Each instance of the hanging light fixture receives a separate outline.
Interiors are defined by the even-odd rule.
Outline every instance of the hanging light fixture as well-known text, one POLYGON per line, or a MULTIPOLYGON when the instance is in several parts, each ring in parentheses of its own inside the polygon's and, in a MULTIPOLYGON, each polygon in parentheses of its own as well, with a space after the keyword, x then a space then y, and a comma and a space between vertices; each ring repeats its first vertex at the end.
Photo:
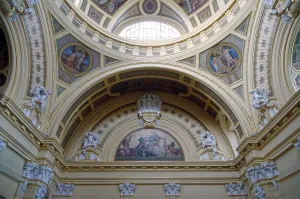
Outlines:
POLYGON ((137 101, 138 115, 140 126, 146 128, 155 128, 157 125, 158 127, 160 116, 161 118, 161 113, 162 101, 159 95, 155 94, 143 94, 137 101))

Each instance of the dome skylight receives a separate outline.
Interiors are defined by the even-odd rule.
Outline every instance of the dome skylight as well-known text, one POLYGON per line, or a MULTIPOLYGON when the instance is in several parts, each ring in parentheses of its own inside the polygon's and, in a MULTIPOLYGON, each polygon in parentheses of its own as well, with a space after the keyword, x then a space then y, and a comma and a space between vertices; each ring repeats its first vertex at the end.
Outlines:
POLYGON ((126 27, 120 32, 119 36, 125 38, 135 40, 164 40, 176 38, 182 35, 180 33, 178 30, 171 26, 164 23, 151 21, 145 21, 143 22, 139 22, 126 27))

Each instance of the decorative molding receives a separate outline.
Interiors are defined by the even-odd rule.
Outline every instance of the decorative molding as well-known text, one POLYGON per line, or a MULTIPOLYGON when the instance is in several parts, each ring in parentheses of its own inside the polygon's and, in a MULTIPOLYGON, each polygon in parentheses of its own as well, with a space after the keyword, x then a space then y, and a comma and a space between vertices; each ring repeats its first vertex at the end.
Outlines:
POLYGON ((180 190, 181 186, 180 184, 176 184, 172 182, 168 184, 165 184, 164 186, 166 194, 166 196, 170 198, 171 199, 176 199, 174 198, 179 197, 180 190))

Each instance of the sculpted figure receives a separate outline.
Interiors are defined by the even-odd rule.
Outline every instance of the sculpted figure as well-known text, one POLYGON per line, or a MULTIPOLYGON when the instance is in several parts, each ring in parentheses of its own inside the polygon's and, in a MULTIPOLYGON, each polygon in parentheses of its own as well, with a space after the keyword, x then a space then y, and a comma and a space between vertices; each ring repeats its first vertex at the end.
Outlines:
POLYGON ((41 112, 45 107, 46 103, 47 96, 48 97, 51 93, 51 92, 46 90, 43 86, 37 86, 34 90, 32 96, 31 102, 30 105, 31 109, 35 109, 38 104, 39 108, 38 110, 41 112))
POLYGON ((206 132, 202 132, 200 135, 200 140, 202 144, 202 147, 206 149, 208 147, 213 147, 215 149, 217 145, 216 138, 213 134, 208 131, 204 131, 206 132))
POLYGON ((254 90, 250 91, 251 96, 252 94, 253 100, 252 107, 256 109, 260 109, 264 107, 268 104, 269 99, 269 95, 267 90, 263 88, 257 88, 254 90))
POLYGON ((96 148, 99 142, 99 137, 101 136, 97 133, 90 132, 86 133, 85 138, 83 142, 83 146, 82 147, 84 155, 86 151, 86 148, 91 147, 92 147, 93 151, 96 148))

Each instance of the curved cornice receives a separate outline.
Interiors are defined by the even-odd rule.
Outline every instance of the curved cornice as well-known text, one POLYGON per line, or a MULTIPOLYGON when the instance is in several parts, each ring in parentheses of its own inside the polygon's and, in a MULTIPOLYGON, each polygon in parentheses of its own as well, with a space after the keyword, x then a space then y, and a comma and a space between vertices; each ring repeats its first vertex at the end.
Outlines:
POLYGON ((157 64, 135 64, 134 70, 130 65, 122 66, 121 70, 117 68, 110 68, 107 72, 103 72, 99 74, 95 74, 89 77, 90 80, 88 84, 83 85, 79 83, 73 87, 68 93, 68 94, 61 98, 59 104, 56 105, 53 113, 48 125, 51 130, 50 134, 56 132, 59 127, 62 120, 66 121, 61 125, 64 127, 66 122, 67 121, 71 120, 72 113, 66 110, 75 110, 84 104, 85 99, 89 96, 94 95, 96 90, 100 91, 120 81, 123 81, 127 79, 150 77, 156 77, 169 79, 181 82, 186 85, 193 88, 199 92, 209 96, 213 102, 219 106, 220 110, 223 110, 227 117, 231 119, 234 125, 234 128, 238 128, 241 132, 243 130, 246 137, 251 131, 250 123, 251 123, 250 117, 244 117, 248 113, 239 102, 233 98, 234 94, 221 86, 216 85, 214 80, 210 78, 205 78, 202 73, 192 72, 184 69, 176 68, 172 66, 157 64), (241 120, 238 122, 237 117, 241 120), (162 71, 162 65, 164 69, 162 71))
POLYGON ((159 44, 144 45, 120 38, 103 31, 100 33, 98 29, 89 23, 84 21, 82 17, 76 15, 76 12, 72 11, 68 4, 63 3, 59 0, 55 0, 46 4, 53 13, 64 25, 69 27, 73 31, 72 34, 76 35, 83 41, 92 47, 99 50, 108 52, 112 54, 126 58, 135 59, 139 58, 142 59, 153 59, 154 56, 157 59, 164 59, 167 57, 172 58, 173 55, 180 56, 180 53, 185 54, 194 52, 197 50, 205 48, 211 43, 216 43, 227 35, 223 33, 236 26, 236 22, 240 20, 244 17, 245 12, 250 10, 257 1, 253 0, 246 2, 243 0, 229 8, 232 10, 226 12, 226 14, 219 18, 211 25, 200 31, 200 30, 193 34, 189 34, 177 40, 171 41, 164 43, 159 42, 159 44), (133 56, 133 51, 137 46, 140 52, 138 56, 133 56))

